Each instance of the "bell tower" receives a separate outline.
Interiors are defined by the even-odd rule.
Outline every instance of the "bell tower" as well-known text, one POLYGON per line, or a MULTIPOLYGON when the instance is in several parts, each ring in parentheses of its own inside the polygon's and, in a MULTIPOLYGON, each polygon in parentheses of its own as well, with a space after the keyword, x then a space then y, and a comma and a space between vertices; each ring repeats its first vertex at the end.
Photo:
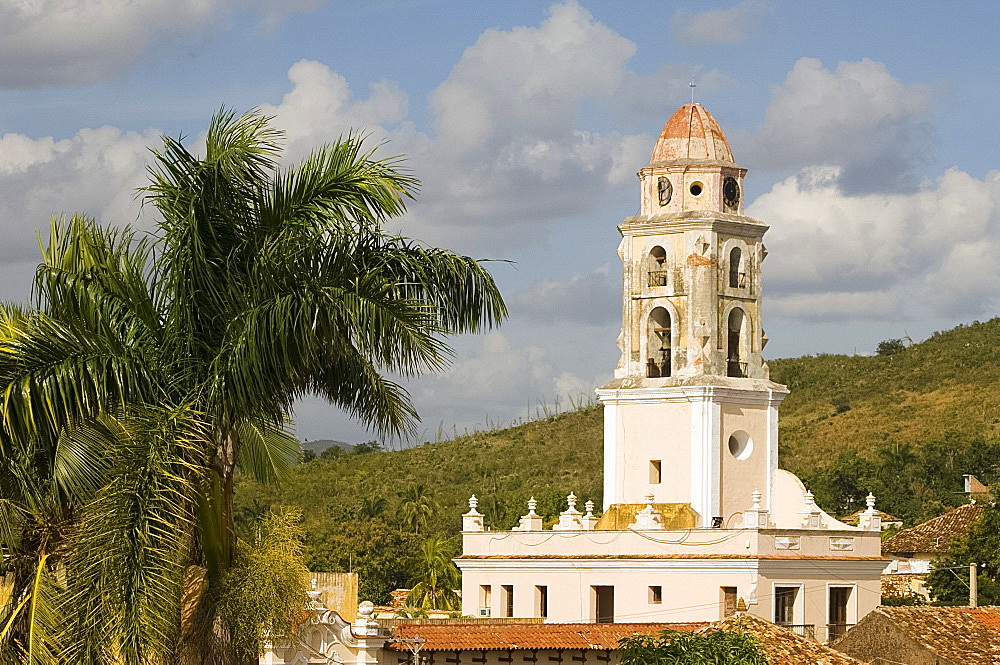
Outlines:
POLYGON ((605 509, 614 504, 638 504, 649 493, 660 503, 687 503, 698 514, 699 526, 709 527, 738 513, 750 492, 758 488, 767 502, 777 461, 777 407, 788 391, 770 380, 761 353, 767 341, 761 322, 761 265, 766 254, 762 238, 768 226, 743 214, 743 180, 747 170, 737 165, 719 123, 699 104, 687 104, 678 109, 662 128, 649 163, 640 170, 640 215, 626 218, 618 227, 623 237, 618 252, 623 264, 622 330, 617 343, 622 352, 612 382, 597 392, 605 407, 605 509))

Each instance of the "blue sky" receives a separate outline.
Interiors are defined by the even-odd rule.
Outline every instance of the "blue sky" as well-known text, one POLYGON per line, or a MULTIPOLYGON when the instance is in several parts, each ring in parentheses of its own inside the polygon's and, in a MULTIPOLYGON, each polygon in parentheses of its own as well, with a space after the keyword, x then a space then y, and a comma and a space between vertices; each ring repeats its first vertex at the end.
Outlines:
MULTIPOLYGON (((505 258, 493 268, 511 306, 511 318, 497 333, 457 340, 453 369, 409 386, 432 439, 440 425, 465 427, 523 416, 541 402, 586 394, 609 377, 617 358, 620 286, 617 223, 637 209, 636 171, 645 164, 662 123, 690 96, 688 81, 695 76, 697 98, 720 121, 739 164, 748 168, 747 212, 770 224, 765 280, 766 357, 871 350, 880 339, 908 335, 917 341, 933 331, 996 315, 1000 248, 1000 90, 995 44, 1000 4, 980 3, 623 2, 348 2, 233 0, 151 1, 0 0, 0 299, 24 300, 37 253, 36 233, 53 213, 85 211, 108 223, 150 226, 156 221, 134 201, 147 152, 161 133, 197 138, 218 106, 263 107, 286 132, 289 162, 353 127, 364 127, 392 153, 404 153, 425 186, 399 227, 405 234, 480 257, 505 258)), ((302 437, 364 440, 368 433, 329 406, 307 400, 297 411, 302 437)))

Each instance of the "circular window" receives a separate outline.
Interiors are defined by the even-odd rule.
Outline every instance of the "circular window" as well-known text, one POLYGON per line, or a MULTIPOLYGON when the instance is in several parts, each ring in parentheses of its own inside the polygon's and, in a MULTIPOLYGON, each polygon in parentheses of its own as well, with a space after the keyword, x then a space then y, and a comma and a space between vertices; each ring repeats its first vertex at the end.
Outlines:
POLYGON ((747 459, 751 455, 753 448, 753 443, 748 433, 741 431, 736 431, 729 438, 728 445, 729 451, 736 459, 743 460, 747 459))
POLYGON ((699 182, 695 182, 690 185, 689 191, 693 196, 698 196, 702 193, 703 189, 703 184, 699 182))

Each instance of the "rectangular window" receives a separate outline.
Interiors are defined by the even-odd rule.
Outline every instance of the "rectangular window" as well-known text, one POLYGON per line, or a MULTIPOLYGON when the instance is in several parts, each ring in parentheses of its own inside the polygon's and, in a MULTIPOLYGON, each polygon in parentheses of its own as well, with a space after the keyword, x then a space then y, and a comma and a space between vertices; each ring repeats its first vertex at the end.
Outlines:
POLYGON ((794 607, 798 591, 798 587, 775 587, 774 608, 774 623, 781 625, 790 626, 794 624, 794 607))
POLYGON ((737 611, 737 587, 730 587, 721 587, 722 605, 722 618, 732 616, 737 611))
POLYGON ((479 615, 486 617, 490 616, 492 602, 491 593, 491 585, 481 585, 479 593, 479 609, 480 607, 479 615))
POLYGON ((543 618, 547 618, 548 597, 547 586, 541 585, 535 587, 535 602, 536 616, 543 618))
POLYGON ((649 470, 649 484, 661 484, 661 460, 651 460, 649 470))
POLYGON ((594 598, 595 606, 595 618, 597 623, 614 623, 614 586, 594 586, 592 594, 594 598))
POLYGON ((662 604, 662 586, 649 586, 649 604, 662 604))
POLYGON ((514 617, 514 589, 513 585, 501 585, 502 596, 501 601, 504 612, 504 617, 514 617))
POLYGON ((829 606, 828 614, 829 618, 828 629, 828 641, 833 641, 845 634, 849 626, 848 619, 848 606, 852 589, 851 587, 829 587, 829 606))

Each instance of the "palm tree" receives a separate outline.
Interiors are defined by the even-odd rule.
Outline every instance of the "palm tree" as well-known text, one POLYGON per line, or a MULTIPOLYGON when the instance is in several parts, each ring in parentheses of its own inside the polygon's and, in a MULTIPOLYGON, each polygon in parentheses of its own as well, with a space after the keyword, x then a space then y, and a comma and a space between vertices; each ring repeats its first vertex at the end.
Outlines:
POLYGON ((421 527, 425 527, 430 519, 437 513, 438 505, 422 483, 409 486, 403 496, 400 506, 400 515, 405 525, 414 533, 419 534, 421 527))
POLYGON ((372 519, 379 517, 383 515, 387 506, 387 500, 383 497, 365 497, 362 502, 360 513, 363 518, 372 519))
POLYGON ((421 554, 416 563, 416 570, 406 602, 407 607, 418 607, 427 610, 460 610, 461 602, 455 590, 460 584, 460 574, 452 559, 454 552, 449 542, 440 536, 434 536, 425 541, 421 549, 421 554))
MULTIPOLYGON (((58 495, 60 482, 88 497, 78 517, 73 554, 66 557, 67 623, 75 632, 69 660, 86 663, 116 652, 124 664, 175 659, 181 589, 187 564, 205 566, 208 589, 218 588, 236 553, 232 504, 236 468, 269 482, 281 477, 299 451, 288 429, 295 399, 317 394, 388 434, 413 433, 417 415, 404 388, 384 377, 387 372, 407 376, 444 367, 451 353, 445 337, 494 325, 507 314, 490 274, 474 260, 382 232, 384 220, 402 213, 417 184, 394 159, 377 159, 354 134, 318 150, 296 167, 277 169, 279 135, 258 112, 240 116, 223 109, 213 118, 201 158, 170 137, 155 155, 145 195, 163 217, 154 239, 102 229, 84 217, 55 222, 35 280, 37 309, 24 313, 6 307, 0 339, 0 452, 25 450, 25 457, 47 459, 37 477, 58 495), (54 481, 60 441, 81 441, 68 456, 66 479, 54 481)), ((188 654, 197 659, 234 660, 225 627, 211 606, 218 593, 202 593, 197 615, 205 619, 204 642, 188 654)), ((0 509, 0 536, 19 526, 0 509)))

